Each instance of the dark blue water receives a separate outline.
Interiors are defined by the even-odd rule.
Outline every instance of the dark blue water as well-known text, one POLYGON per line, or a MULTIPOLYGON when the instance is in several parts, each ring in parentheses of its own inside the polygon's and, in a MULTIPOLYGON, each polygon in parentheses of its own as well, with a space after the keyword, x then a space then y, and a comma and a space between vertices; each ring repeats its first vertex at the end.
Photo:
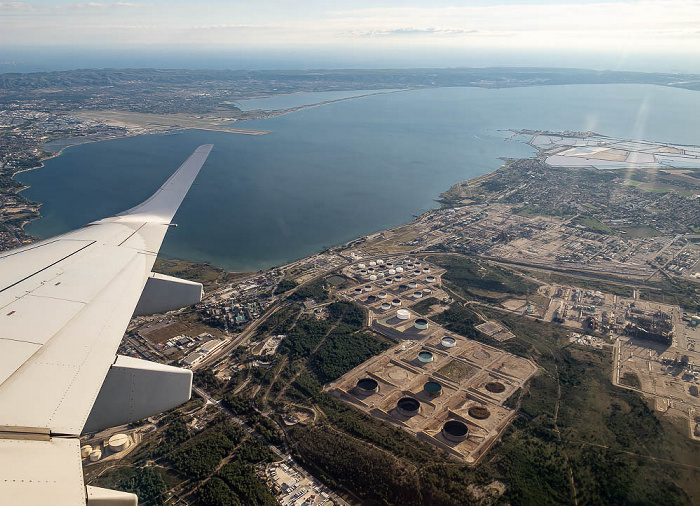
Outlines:
POLYGON ((175 135, 143 136, 71 147, 38 170, 22 173, 18 179, 32 186, 23 194, 44 204, 41 209, 44 218, 27 226, 30 233, 45 238, 128 208, 147 198, 198 145, 212 142, 216 146, 175 219, 180 226, 169 231, 161 255, 209 262, 229 269, 252 270, 281 264, 347 240, 406 222, 416 214, 436 206, 435 199, 454 183, 494 170, 502 164, 498 157, 520 157, 533 155, 533 149, 519 142, 503 140, 510 134, 499 129, 517 128, 590 131, 613 136, 700 145, 700 92, 641 85, 575 86, 486 90, 471 88, 435 89, 375 96, 336 103, 266 120, 245 123, 241 126, 273 131, 260 137, 194 130, 175 135))

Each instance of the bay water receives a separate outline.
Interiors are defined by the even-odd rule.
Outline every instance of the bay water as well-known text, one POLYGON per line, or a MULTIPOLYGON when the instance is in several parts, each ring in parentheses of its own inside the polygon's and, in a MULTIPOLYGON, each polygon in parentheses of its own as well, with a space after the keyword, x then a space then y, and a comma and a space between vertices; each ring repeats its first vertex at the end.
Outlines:
MULTIPOLYGON (((241 127, 271 131, 268 135, 252 136, 191 129, 175 134, 138 136, 69 147, 38 170, 21 173, 17 178, 30 187, 22 193, 28 198, 42 203, 42 218, 26 226, 29 233, 44 239, 129 208, 150 196, 199 144, 214 143, 215 147, 175 218, 179 226, 168 231, 160 256, 207 262, 231 270, 256 270, 282 264, 354 238, 404 223, 426 210, 437 207, 438 195, 456 183, 497 169, 505 157, 530 157, 536 152, 520 140, 505 140, 513 134, 507 129, 533 129, 591 131, 608 136, 700 145, 700 92, 648 85, 572 85, 493 89, 467 88, 424 89, 359 98, 307 109, 269 119, 238 123, 241 127)), ((256 101, 255 107, 274 109, 276 98, 256 101)))

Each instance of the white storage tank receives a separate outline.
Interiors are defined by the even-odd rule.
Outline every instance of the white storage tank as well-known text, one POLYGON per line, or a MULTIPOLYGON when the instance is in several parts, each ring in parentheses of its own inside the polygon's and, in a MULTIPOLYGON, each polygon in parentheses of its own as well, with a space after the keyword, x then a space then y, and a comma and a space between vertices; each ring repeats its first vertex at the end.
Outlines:
POLYGON ((452 337, 447 336, 443 337, 441 341, 441 345, 446 348, 452 348, 456 346, 456 341, 457 340, 452 337))
POLYGON ((88 458, 93 449, 91 445, 83 445, 81 448, 81 457, 85 459, 86 458, 88 458))
POLYGON ((408 310, 404 309, 399 309, 396 314, 397 318, 401 320, 408 320, 410 317, 410 313, 408 310))
POLYGON ((95 462, 99 460, 102 456, 102 451, 98 448, 89 453, 89 459, 91 462, 95 462))
POLYGON ((120 452, 126 449, 130 446, 130 442, 129 437, 125 434, 115 434, 111 436, 108 442, 108 446, 110 450, 116 453, 120 452))

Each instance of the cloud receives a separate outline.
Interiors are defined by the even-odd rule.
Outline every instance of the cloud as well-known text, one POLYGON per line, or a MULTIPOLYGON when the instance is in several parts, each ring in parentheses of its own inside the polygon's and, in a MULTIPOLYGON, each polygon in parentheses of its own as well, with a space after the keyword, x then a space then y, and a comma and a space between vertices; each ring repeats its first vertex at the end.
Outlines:
POLYGON ((33 11, 37 9, 34 6, 28 3, 22 2, 4 2, 0 1, 0 9, 6 10, 21 11, 33 11))
POLYGON ((68 5, 64 7, 60 7, 58 8, 79 9, 101 9, 117 7, 137 7, 140 5, 136 3, 126 2, 120 2, 91 2, 75 4, 68 5))
POLYGON ((246 24, 217 24, 215 25, 210 25, 192 26, 191 28, 194 30, 231 30, 254 29, 259 29, 264 27, 246 24))
POLYGON ((405 37, 427 35, 449 36, 475 34, 480 32, 474 29, 467 30, 463 29, 433 28, 418 28, 411 27, 407 28, 385 29, 378 30, 358 31, 351 31, 340 34, 359 37, 405 37))

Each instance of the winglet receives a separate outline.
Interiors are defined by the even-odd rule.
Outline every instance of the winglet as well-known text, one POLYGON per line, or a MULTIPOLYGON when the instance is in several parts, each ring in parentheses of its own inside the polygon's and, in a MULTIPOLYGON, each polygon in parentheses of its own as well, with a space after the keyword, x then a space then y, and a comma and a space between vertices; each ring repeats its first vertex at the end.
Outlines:
POLYGON ((153 218, 155 217, 169 223, 172 219, 207 158, 213 147, 212 143, 197 148, 193 153, 165 183, 148 199, 142 203, 117 215, 122 216, 147 215, 153 218))

